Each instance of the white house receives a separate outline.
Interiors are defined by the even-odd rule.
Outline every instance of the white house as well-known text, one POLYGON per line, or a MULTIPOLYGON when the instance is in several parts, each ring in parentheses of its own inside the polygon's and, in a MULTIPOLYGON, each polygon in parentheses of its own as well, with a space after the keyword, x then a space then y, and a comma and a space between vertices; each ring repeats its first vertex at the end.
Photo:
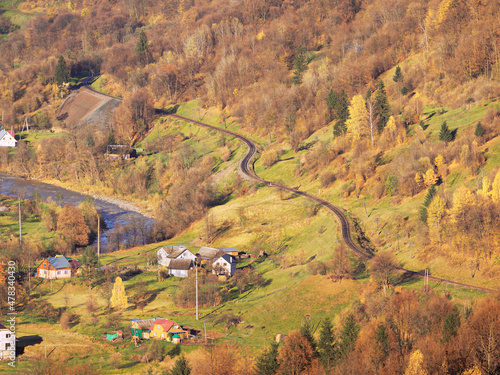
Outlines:
POLYGON ((185 260, 196 261, 196 256, 192 252, 188 250, 186 246, 181 245, 177 246, 168 246, 160 248, 157 252, 158 264, 167 267, 169 267, 171 260, 185 260))
POLYGON ((187 259, 172 259, 169 264, 168 268, 168 272, 169 276, 182 277, 188 277, 188 272, 193 268, 194 264, 193 260, 187 259))
POLYGON ((5 147, 16 147, 17 141, 14 137, 14 132, 12 131, 8 131, 1 128, 0 129, 0 146, 5 147))
POLYGON ((0 359, 8 359, 13 360, 15 357, 15 335, 8 329, 4 325, 0 324, 0 359))
POLYGON ((233 276, 236 270, 236 261, 235 257, 231 255, 226 254, 221 257, 215 260, 212 266, 212 273, 219 275, 225 275, 229 277, 233 276))

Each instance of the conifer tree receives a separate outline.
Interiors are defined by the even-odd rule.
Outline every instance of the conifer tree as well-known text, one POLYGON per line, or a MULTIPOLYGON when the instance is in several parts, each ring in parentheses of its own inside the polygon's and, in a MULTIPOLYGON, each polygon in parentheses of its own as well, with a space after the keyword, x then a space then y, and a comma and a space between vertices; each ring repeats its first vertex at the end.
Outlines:
POLYGON ((390 106, 387 97, 384 84, 382 80, 380 80, 377 85, 377 89, 375 93, 375 111, 377 119, 377 126, 380 134, 388 122, 390 115, 391 117, 390 110, 390 106))
POLYGON ((170 370, 169 375, 190 375, 191 373, 191 369, 188 362, 182 354, 177 360, 173 368, 170 370))
POLYGON ((136 47, 135 51, 139 56, 139 58, 143 64, 147 64, 148 62, 148 39, 146 33, 142 29, 139 34, 139 38, 136 47))
POLYGON ((346 132, 346 121, 349 116, 349 99, 346 92, 343 89, 337 97, 337 101, 335 109, 335 117, 337 121, 334 126, 334 136, 340 136, 346 132))
POLYGON ((332 368, 335 363, 337 355, 336 353, 335 340, 333 329, 330 319, 325 319, 322 324, 320 332, 320 337, 318 345, 318 351, 321 363, 327 372, 332 368))
POLYGON ((378 369, 384 360, 388 357, 390 348, 389 337, 387 330, 384 324, 378 324, 375 335, 374 354, 372 360, 378 372, 378 369))
POLYGON ((478 122, 476 126, 475 132, 475 136, 480 137, 482 137, 485 133, 485 131, 483 127, 482 126, 481 122, 478 122))
POLYGON ((305 337, 309 342, 315 354, 316 354, 316 350, 317 346, 315 339, 314 339, 312 330, 311 325, 309 320, 306 320, 304 324, 301 327, 300 331, 301 335, 305 337))
POLYGON ((453 134, 450 130, 445 120, 442 125, 439 134, 439 140, 442 141, 449 142, 453 140, 453 134))
POLYGON ((403 81, 403 74, 402 74, 400 66, 397 66, 395 72, 394 77, 393 75, 393 80, 394 82, 398 82, 403 81))
POLYGON ((127 302, 127 297, 125 293, 125 289, 121 278, 120 277, 116 277, 112 292, 112 295, 110 300, 110 304, 112 308, 122 309, 126 308, 128 301, 127 302))
POLYGON ((351 313, 347 318, 340 336, 340 344, 339 349, 341 358, 345 358, 353 349, 358 336, 360 330, 360 326, 356 324, 354 317, 351 313))
POLYGON ((443 324, 443 341, 446 343, 450 341, 456 335, 461 324, 460 318, 460 314, 458 310, 457 306, 454 306, 452 312, 446 315, 443 324))
POLYGON ((55 79, 57 85, 60 86, 65 83, 69 81, 70 76, 69 75, 69 71, 65 60, 63 56, 61 55, 56 66, 55 71, 54 79, 55 79))
POLYGON ((307 57, 305 49, 301 46, 299 46, 299 47, 293 61, 293 65, 294 71, 292 81, 294 84, 298 85, 302 83, 302 74, 306 69, 307 71, 307 57))
POLYGON ((274 375, 278 369, 279 366, 277 361, 279 344, 275 342, 271 342, 271 347, 264 351, 261 356, 257 358, 256 365, 256 375, 274 375))
POLYGON ((327 99, 327 106, 328 110, 329 120, 330 121, 334 120, 336 115, 335 110, 337 106, 337 96, 336 92, 332 89, 331 89, 328 94, 327 99))

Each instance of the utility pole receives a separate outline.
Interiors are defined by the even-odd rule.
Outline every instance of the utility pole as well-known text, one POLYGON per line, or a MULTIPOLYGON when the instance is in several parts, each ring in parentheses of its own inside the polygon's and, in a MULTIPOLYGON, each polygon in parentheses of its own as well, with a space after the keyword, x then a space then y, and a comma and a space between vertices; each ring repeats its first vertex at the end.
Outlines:
POLYGON ((198 322, 199 318, 198 299, 198 278, 197 265, 195 261, 196 275, 196 319, 198 322))
POLYGON ((206 323, 204 320, 204 327, 205 339, 205 343, 207 343, 207 339, 206 328, 206 323))
POLYGON ((98 215, 98 242, 97 247, 98 257, 98 261, 99 263, 100 255, 100 218, 98 215))
POLYGON ((22 235, 21 218, 21 198, 19 194, 19 197, 19 216, 19 242, 21 249, 22 247, 22 235))

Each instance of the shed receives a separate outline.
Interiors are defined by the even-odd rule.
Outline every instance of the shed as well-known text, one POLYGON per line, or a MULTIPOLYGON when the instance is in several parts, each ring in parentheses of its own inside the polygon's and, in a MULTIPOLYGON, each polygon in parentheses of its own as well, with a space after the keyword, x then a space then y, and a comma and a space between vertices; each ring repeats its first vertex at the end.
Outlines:
POLYGON ((204 246, 199 249, 199 250, 197 254, 196 254, 198 258, 201 258, 202 262, 205 261, 211 261, 217 258, 220 258, 225 253, 220 250, 221 249, 209 247, 204 246))
POLYGON ((172 337, 172 343, 175 344, 180 344, 181 340, 181 338, 178 334, 174 334, 172 337))
POLYGON ((188 277, 189 270, 193 268, 193 262, 192 260, 184 259, 172 259, 169 264, 168 268, 169 276, 184 277, 188 277))
POLYGON ((142 320, 138 319, 134 319, 132 320, 131 329, 132 336, 135 336, 140 338, 149 339, 149 335, 150 331, 149 329, 156 319, 152 318, 154 319, 146 319, 142 320))

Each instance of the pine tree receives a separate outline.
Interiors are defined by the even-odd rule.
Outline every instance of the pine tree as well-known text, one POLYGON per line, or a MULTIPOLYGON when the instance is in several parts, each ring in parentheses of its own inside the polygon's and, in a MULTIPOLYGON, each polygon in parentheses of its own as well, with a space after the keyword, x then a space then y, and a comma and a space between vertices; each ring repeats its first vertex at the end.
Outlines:
POLYGON ((460 314, 456 305, 451 313, 447 314, 444 320, 442 334, 443 332, 443 340, 446 344, 456 335, 461 324, 460 318, 460 314))
POLYGON ((393 80, 394 82, 398 82, 403 81, 403 75, 399 66, 397 66, 395 72, 394 77, 393 75, 393 80))
POLYGON ((360 329, 359 325, 356 324, 355 320, 352 314, 347 317, 347 318, 340 336, 340 343, 339 350, 341 358, 345 358, 354 348, 355 343, 357 339, 360 329))
POLYGON ((307 319, 304 324, 301 327, 300 331, 301 335, 305 337, 309 342, 315 354, 316 354, 317 345, 315 339, 314 339, 312 330, 309 319, 308 321, 307 319))
POLYGON ((63 56, 61 55, 56 66, 55 71, 54 79, 55 79, 57 85, 60 86, 65 83, 69 81, 70 76, 69 75, 69 71, 65 60, 63 56))
POLYGON ((183 354, 177 360, 173 368, 170 370, 169 375, 190 375, 191 373, 191 369, 188 362, 185 358, 183 354))
POLYGON ((357 95, 353 97, 350 107, 348 107, 349 111, 349 118, 346 122, 347 132, 352 135, 354 142, 368 135, 369 135, 369 125, 367 120, 368 116, 367 114, 366 103, 361 95, 357 95))
POLYGON ((128 301, 127 302, 127 297, 125 293, 125 289, 121 278, 120 277, 116 277, 112 292, 112 295, 110 300, 110 304, 112 308, 122 309, 126 308, 128 301))
POLYGON ((335 109, 335 114, 337 121, 334 126, 334 136, 339 136, 345 133, 347 128, 346 127, 346 121, 349 116, 349 99, 346 92, 343 89, 337 97, 337 101, 335 109))
POLYGON ((435 185, 431 185, 424 199, 424 203, 419 212, 420 217, 421 221, 425 222, 426 224, 427 220, 427 207, 429 206, 437 191, 436 187, 435 185))
POLYGON ((337 105, 337 95, 336 93, 333 89, 329 91, 327 98, 327 106, 328 110, 329 120, 330 121, 334 120, 336 117, 335 109, 337 105))
POLYGON ((485 133, 485 131, 483 127, 482 126, 481 122, 478 122, 476 126, 475 132, 475 136, 479 137, 483 137, 485 133))
POLYGON ((139 58, 143 64, 147 64, 148 62, 148 39, 146 33, 142 29, 139 34, 139 38, 136 47, 135 51, 139 56, 139 58))
POLYGON ((301 84, 302 82, 302 74, 306 69, 307 71, 307 57, 305 49, 301 46, 299 46, 299 47, 293 61, 294 74, 293 75, 292 82, 297 85, 301 84))
POLYGON ((377 370, 385 359, 388 357, 390 348, 389 337, 387 330, 384 324, 379 324, 376 329, 375 342, 373 349, 374 353, 372 360, 377 370))
POLYGON ((279 366, 277 361, 279 344, 275 342, 271 343, 271 347, 264 351, 261 356, 257 358, 256 367, 256 375, 274 375, 278 369, 279 366))
POLYGON ((453 134, 450 130, 445 120, 442 125, 439 134, 439 140, 442 141, 449 142, 453 140, 453 134))
POLYGON ((390 106, 387 97, 384 84, 382 80, 380 80, 377 85, 377 89, 375 93, 375 109, 376 117, 378 118, 377 125, 379 132, 383 132, 382 131, 386 125, 388 120, 391 115, 390 110, 390 106))
POLYGON ((335 340, 333 331, 333 327, 331 323, 330 319, 325 319, 322 324, 320 332, 320 337, 318 345, 318 351, 321 363, 327 372, 332 368, 335 363, 337 355, 335 345, 335 340))

